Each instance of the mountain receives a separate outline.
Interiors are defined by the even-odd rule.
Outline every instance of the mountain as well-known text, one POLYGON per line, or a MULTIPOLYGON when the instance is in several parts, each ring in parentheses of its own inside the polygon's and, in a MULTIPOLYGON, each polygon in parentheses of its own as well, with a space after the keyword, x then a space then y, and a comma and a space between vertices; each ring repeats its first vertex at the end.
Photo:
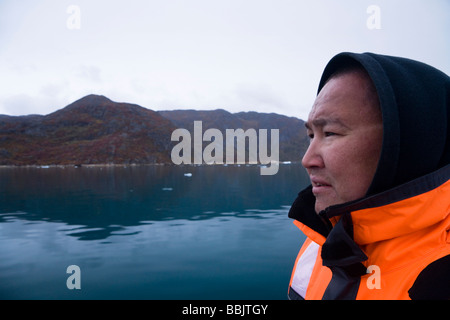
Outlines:
POLYGON ((225 129, 251 128, 280 129, 280 161, 287 160, 295 161, 299 160, 306 147, 307 141, 303 121, 299 119, 280 115, 251 112, 230 113, 224 110, 204 111, 186 110, 164 111, 153 111, 135 104, 113 102, 104 96, 88 95, 55 112, 45 115, 12 116, 0 115, 0 165, 101 164, 137 164, 172 163, 170 156, 173 146, 179 142, 171 142, 171 133, 178 128, 185 128, 192 132, 194 120, 202 120, 203 131, 209 128, 216 128, 225 133, 225 129))
POLYGON ((65 164, 147 163, 170 162, 170 137, 167 133, 175 129, 172 123, 167 119, 155 112, 136 105, 125 103, 116 103, 103 96, 89 95, 75 102, 60 110, 45 116, 0 117, 0 164, 20 165, 65 164))
MULTIPOLYGON (((259 129, 267 129, 269 135, 271 129, 279 129, 279 161, 299 161, 304 153, 309 143, 304 125, 304 121, 294 117, 289 117, 273 113, 243 112, 235 113, 231 113, 221 109, 209 111, 183 110, 165 111, 158 111, 161 115, 170 120, 179 128, 186 128, 191 134, 193 138, 193 131, 194 121, 201 120, 202 122, 203 131, 212 128, 220 129, 225 140, 225 129, 241 129, 245 130, 253 128, 258 132, 259 129)), ((268 149, 271 140, 268 137, 268 149)), ((204 142, 203 147, 209 143, 211 142, 204 142)), ((246 145, 246 150, 248 150, 248 145, 246 145)))

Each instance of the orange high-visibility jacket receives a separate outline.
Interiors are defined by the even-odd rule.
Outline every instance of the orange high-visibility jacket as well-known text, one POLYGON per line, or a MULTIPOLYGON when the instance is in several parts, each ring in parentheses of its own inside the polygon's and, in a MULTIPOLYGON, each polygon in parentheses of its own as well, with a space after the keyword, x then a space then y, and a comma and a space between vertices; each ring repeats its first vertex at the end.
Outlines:
POLYGON ((345 52, 334 56, 324 69, 319 86, 318 93, 331 75, 340 69, 356 65, 363 68, 372 80, 378 95, 383 124, 383 144, 376 172, 365 197, 349 202, 328 207, 320 213, 315 213, 315 199, 310 186, 299 193, 290 210, 289 216, 307 237, 296 259, 290 282, 288 294, 290 299, 450 299, 450 76, 430 66, 414 60, 371 53, 358 54, 345 52))
MULTIPOLYGON (((434 299, 450 299, 450 203, 450 164, 434 173, 412 181, 401 186, 355 203, 332 207, 321 214, 322 218, 331 220, 332 229, 326 237, 300 221, 293 221, 307 237, 296 259, 290 282, 288 295, 290 299, 409 299, 413 298, 434 299)), ((295 219, 297 208, 295 202, 289 214, 295 219)), ((307 197, 308 189, 298 196, 307 197)))

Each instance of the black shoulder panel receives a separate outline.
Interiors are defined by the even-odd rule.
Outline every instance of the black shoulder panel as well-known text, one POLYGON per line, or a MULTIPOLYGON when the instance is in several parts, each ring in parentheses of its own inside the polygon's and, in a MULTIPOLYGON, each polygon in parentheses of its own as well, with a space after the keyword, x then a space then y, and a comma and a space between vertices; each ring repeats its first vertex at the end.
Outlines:
POLYGON ((450 300, 450 254, 429 264, 419 275, 413 285, 408 292, 411 299, 414 300, 450 300))

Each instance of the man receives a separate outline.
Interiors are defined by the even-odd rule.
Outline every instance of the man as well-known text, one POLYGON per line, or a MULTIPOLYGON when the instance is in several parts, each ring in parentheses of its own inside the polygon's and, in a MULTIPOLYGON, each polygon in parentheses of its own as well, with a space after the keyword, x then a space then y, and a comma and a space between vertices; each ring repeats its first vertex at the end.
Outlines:
POLYGON ((311 185, 299 193, 288 215, 307 237, 295 262, 288 293, 289 299, 450 299, 450 77, 429 65, 408 59, 368 53, 340 53, 327 64, 321 79, 317 97, 306 123, 310 144, 301 162, 310 176, 311 185))

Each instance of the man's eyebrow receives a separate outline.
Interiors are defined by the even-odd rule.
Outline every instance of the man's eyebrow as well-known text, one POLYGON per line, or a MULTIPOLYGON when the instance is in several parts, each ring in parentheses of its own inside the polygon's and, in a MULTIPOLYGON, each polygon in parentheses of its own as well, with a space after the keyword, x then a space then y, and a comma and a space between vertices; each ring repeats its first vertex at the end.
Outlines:
POLYGON ((343 127, 348 128, 348 126, 343 123, 339 118, 333 118, 329 117, 331 118, 318 118, 311 121, 305 122, 305 127, 309 130, 311 130, 311 125, 315 127, 323 127, 328 124, 334 124, 339 125, 343 127))

